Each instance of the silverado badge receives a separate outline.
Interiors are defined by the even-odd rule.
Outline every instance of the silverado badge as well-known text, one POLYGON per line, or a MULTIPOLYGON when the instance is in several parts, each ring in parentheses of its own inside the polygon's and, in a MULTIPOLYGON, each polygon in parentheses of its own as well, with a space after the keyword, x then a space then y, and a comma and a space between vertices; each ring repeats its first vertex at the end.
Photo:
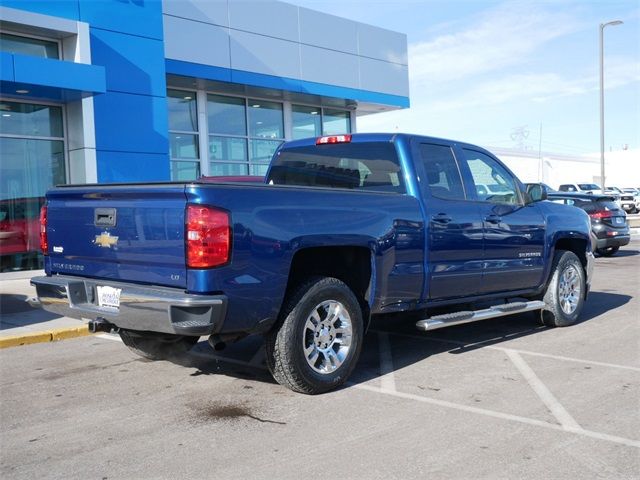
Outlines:
POLYGON ((110 248, 113 246, 117 245, 118 240, 119 236, 111 236, 109 232, 105 231, 99 235, 96 235, 93 243, 101 247, 106 248, 110 248))

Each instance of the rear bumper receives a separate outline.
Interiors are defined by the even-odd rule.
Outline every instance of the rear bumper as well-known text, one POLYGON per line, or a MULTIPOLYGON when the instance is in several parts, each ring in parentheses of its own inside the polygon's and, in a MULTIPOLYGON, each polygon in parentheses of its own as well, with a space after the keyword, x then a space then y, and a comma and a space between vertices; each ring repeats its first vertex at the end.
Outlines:
POLYGON ((132 284, 98 280, 69 276, 33 277, 30 283, 35 286, 41 307, 53 313, 74 318, 104 319, 120 328, 126 329, 195 336, 209 335, 220 330, 225 319, 227 308, 227 297, 223 295, 200 295, 186 294, 182 290, 163 287, 149 287, 132 284), (97 300, 96 285, 121 288, 119 308, 99 306, 97 300))
POLYGON ((627 235, 617 235, 619 236, 597 239, 596 244, 596 248, 600 249, 612 247, 619 247, 627 245, 630 241, 630 235, 626 234, 627 235))

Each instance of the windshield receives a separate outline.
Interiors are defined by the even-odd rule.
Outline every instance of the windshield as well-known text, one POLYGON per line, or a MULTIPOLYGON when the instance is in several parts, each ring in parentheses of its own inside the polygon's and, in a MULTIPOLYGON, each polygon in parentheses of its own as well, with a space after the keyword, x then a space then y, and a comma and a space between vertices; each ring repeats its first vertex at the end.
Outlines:
POLYGON ((358 143, 329 144, 287 148, 282 149, 276 154, 268 174, 267 183, 279 185, 290 185, 356 189, 360 190, 405 193, 405 189, 397 155, 394 145, 389 142, 364 142, 358 143))
POLYGON ((578 184, 578 187, 582 190, 600 190, 600 188, 598 185, 594 184, 578 184))

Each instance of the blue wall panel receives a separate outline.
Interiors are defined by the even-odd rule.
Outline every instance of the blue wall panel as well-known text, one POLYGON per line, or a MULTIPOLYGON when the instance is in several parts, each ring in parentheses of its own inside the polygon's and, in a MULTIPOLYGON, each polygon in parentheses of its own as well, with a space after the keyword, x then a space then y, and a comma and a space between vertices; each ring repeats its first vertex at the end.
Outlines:
POLYGON ((98 163, 98 177, 100 182, 105 183, 128 182, 135 181, 142 182, 165 181, 170 179, 169 165, 166 155, 101 151, 99 152, 100 160, 98 163))
POLYGON ((9 53, 4 52, 0 52, 0 80, 12 82, 15 80, 13 60, 13 55, 9 53))
POLYGON ((14 54, 13 61, 15 81, 20 83, 62 88, 72 90, 100 93, 105 91, 105 69, 99 66, 82 64, 64 61, 14 54))
POLYGON ((114 91, 144 94, 145 95, 166 96, 166 85, 163 42, 156 40, 92 28, 91 35, 92 64, 106 66, 107 82, 107 90, 114 91))
POLYGON ((78 0, 1 0, 1 6, 28 11, 35 13, 54 16, 61 17, 73 20, 79 20, 79 9, 78 0))
POLYGON ((91 92, 108 92, 94 96, 94 108, 98 171, 98 182, 165 180, 169 179, 168 133, 163 35, 162 0, 1 0, 3 6, 89 23, 92 61, 95 66, 79 65, 40 59, 26 59, 15 61, 13 57, 4 55, 0 58, 2 87, 8 95, 18 82, 34 84, 31 90, 50 95, 56 94, 60 101, 67 101, 85 95, 89 85, 91 92))
POLYGON ((92 27, 162 40, 163 36, 162 19, 162 5, 161 0, 79 0, 80 21, 87 22, 92 27))
POLYGON ((114 92, 108 92, 94 97, 96 137, 96 147, 98 151, 98 162, 103 161, 100 150, 140 153, 153 153, 166 155, 168 164, 168 129, 167 106, 166 98, 114 92))
POLYGON ((372 91, 351 88, 276 76, 219 67, 201 65, 170 59, 166 59, 166 73, 191 77, 215 80, 230 81, 235 83, 311 94, 338 98, 353 99, 365 102, 378 103, 385 105, 392 105, 407 109, 410 105, 408 97, 372 91))

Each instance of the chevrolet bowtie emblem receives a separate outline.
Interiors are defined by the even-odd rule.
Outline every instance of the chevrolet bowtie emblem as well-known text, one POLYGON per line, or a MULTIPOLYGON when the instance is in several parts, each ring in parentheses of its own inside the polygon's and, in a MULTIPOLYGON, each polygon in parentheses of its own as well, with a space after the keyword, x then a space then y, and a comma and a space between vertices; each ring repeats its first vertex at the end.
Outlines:
POLYGON ((118 240, 119 236, 111 236, 110 233, 105 231, 99 235, 96 235, 93 243, 101 247, 106 248, 110 248, 113 246, 117 245, 118 240))

